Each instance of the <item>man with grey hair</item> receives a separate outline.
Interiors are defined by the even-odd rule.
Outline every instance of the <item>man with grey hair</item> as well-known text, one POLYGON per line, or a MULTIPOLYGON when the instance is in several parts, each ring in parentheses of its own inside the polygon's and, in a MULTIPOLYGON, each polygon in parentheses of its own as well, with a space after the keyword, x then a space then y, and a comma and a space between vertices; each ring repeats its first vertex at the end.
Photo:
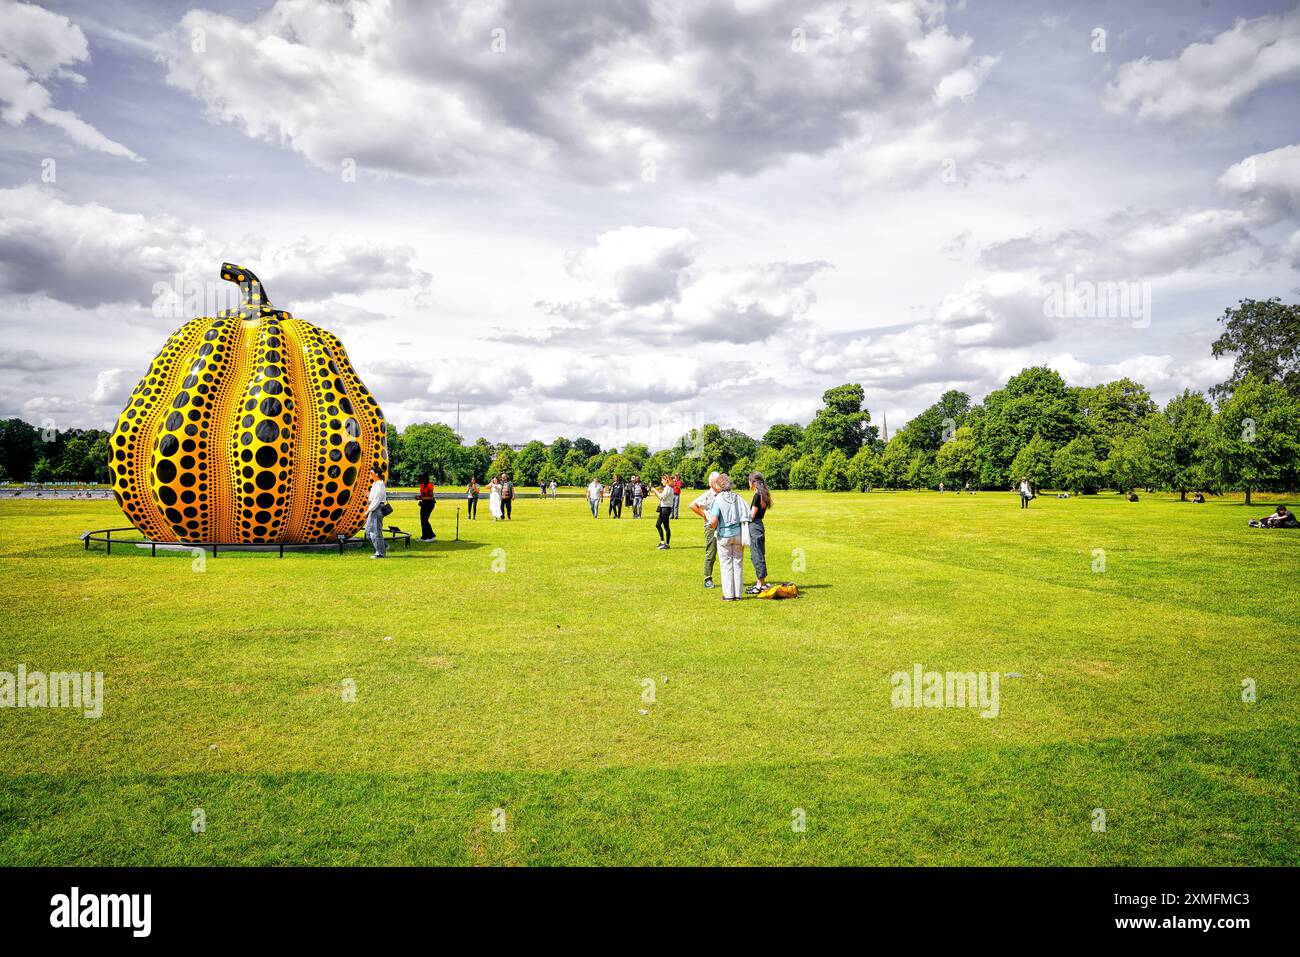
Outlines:
POLYGON ((705 545, 704 566, 704 588, 715 588, 712 576, 717 555, 716 532, 710 521, 708 513, 712 507, 717 490, 717 483, 721 473, 714 471, 708 475, 708 488, 688 507, 704 520, 705 545))

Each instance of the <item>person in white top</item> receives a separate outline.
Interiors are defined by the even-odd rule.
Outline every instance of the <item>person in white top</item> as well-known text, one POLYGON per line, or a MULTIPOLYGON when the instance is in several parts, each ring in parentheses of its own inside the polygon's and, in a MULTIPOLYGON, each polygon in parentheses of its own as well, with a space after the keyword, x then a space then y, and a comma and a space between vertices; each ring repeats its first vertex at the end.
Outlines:
POLYGON ((371 541, 375 550, 372 558, 386 558, 386 542, 383 532, 383 506, 386 502, 386 488, 382 475, 375 467, 371 468, 372 483, 369 492, 365 523, 365 534, 371 541))
POLYGON ((498 521, 502 519, 503 512, 502 499, 502 486, 499 477, 493 477, 489 487, 490 491, 490 511, 494 521, 498 521))
POLYGON ((599 509, 603 493, 603 487, 597 478, 593 478, 587 488, 587 497, 593 518, 598 518, 599 514, 599 509))
POLYGON ((690 509, 704 520, 705 549, 704 560, 704 588, 715 588, 712 576, 717 554, 716 532, 707 513, 711 510, 717 491, 716 486, 720 473, 714 471, 708 475, 708 488, 690 504, 690 509))
POLYGON ((1028 508, 1030 500, 1036 496, 1035 492, 1032 485, 1029 481, 1026 476, 1022 476, 1019 485, 1019 491, 1021 506, 1022 510, 1028 508))

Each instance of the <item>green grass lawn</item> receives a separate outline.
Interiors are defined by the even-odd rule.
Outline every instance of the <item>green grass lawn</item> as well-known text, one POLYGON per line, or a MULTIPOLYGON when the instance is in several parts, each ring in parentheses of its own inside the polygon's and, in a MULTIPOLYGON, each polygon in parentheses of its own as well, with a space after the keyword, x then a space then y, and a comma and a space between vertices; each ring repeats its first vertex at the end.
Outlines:
MULTIPOLYGON (((461 522, 462 542, 452 543, 456 499, 445 497, 433 516, 439 543, 389 551, 391 556, 223 554, 197 572, 188 553, 152 557, 133 548, 82 551, 81 530, 126 524, 112 502, 0 501, 0 669, 103 671, 107 688, 100 720, 56 709, 0 709, 0 864, 1295 864, 1300 861, 1300 575, 1300 532, 1250 530, 1245 521, 1271 510, 1270 498, 1191 505, 1166 496, 1041 498, 1023 512, 1012 495, 779 493, 767 525, 772 578, 798 582, 799 600, 728 603, 701 587, 702 529, 693 516, 676 522, 673 550, 658 552, 652 519, 592 520, 578 493, 556 500, 519 499, 513 523, 461 522), (1020 673, 1002 678, 996 719, 965 708, 892 708, 890 675, 921 663, 927 670, 1020 673), (1256 681, 1258 701, 1242 702, 1244 678, 1256 681), (1105 832, 1092 830, 1094 808, 1106 809, 1105 832), (205 812, 206 832, 192 832, 194 808, 205 812), (644 679, 654 679, 654 702, 642 702, 644 679), (494 809, 505 809, 505 831, 493 830, 494 809)), ((391 520, 416 531, 416 503, 404 500, 391 520)))

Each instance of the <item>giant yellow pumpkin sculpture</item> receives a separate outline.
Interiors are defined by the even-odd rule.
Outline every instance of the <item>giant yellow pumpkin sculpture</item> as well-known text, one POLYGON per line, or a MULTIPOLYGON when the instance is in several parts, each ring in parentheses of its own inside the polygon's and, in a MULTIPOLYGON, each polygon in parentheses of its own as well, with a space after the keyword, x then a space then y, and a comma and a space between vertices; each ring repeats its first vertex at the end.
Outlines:
POLYGON ((109 439, 115 497, 133 525, 154 541, 193 543, 314 543, 352 536, 363 523, 371 465, 386 468, 386 426, 380 409, 353 369, 338 337, 272 306, 256 275, 226 262, 220 276, 241 286, 241 308, 190 321, 170 337, 133 393, 109 439))

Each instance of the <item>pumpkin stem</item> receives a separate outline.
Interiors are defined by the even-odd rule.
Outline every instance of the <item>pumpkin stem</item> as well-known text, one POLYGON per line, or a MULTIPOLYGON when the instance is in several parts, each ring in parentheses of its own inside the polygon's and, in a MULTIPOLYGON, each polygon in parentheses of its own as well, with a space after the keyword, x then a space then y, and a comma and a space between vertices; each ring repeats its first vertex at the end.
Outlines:
POLYGON ((234 282, 240 287, 242 298, 241 308, 248 309, 259 309, 264 306, 270 307, 271 303, 260 281, 254 273, 244 267, 226 262, 221 267, 221 278, 227 281, 234 282))

